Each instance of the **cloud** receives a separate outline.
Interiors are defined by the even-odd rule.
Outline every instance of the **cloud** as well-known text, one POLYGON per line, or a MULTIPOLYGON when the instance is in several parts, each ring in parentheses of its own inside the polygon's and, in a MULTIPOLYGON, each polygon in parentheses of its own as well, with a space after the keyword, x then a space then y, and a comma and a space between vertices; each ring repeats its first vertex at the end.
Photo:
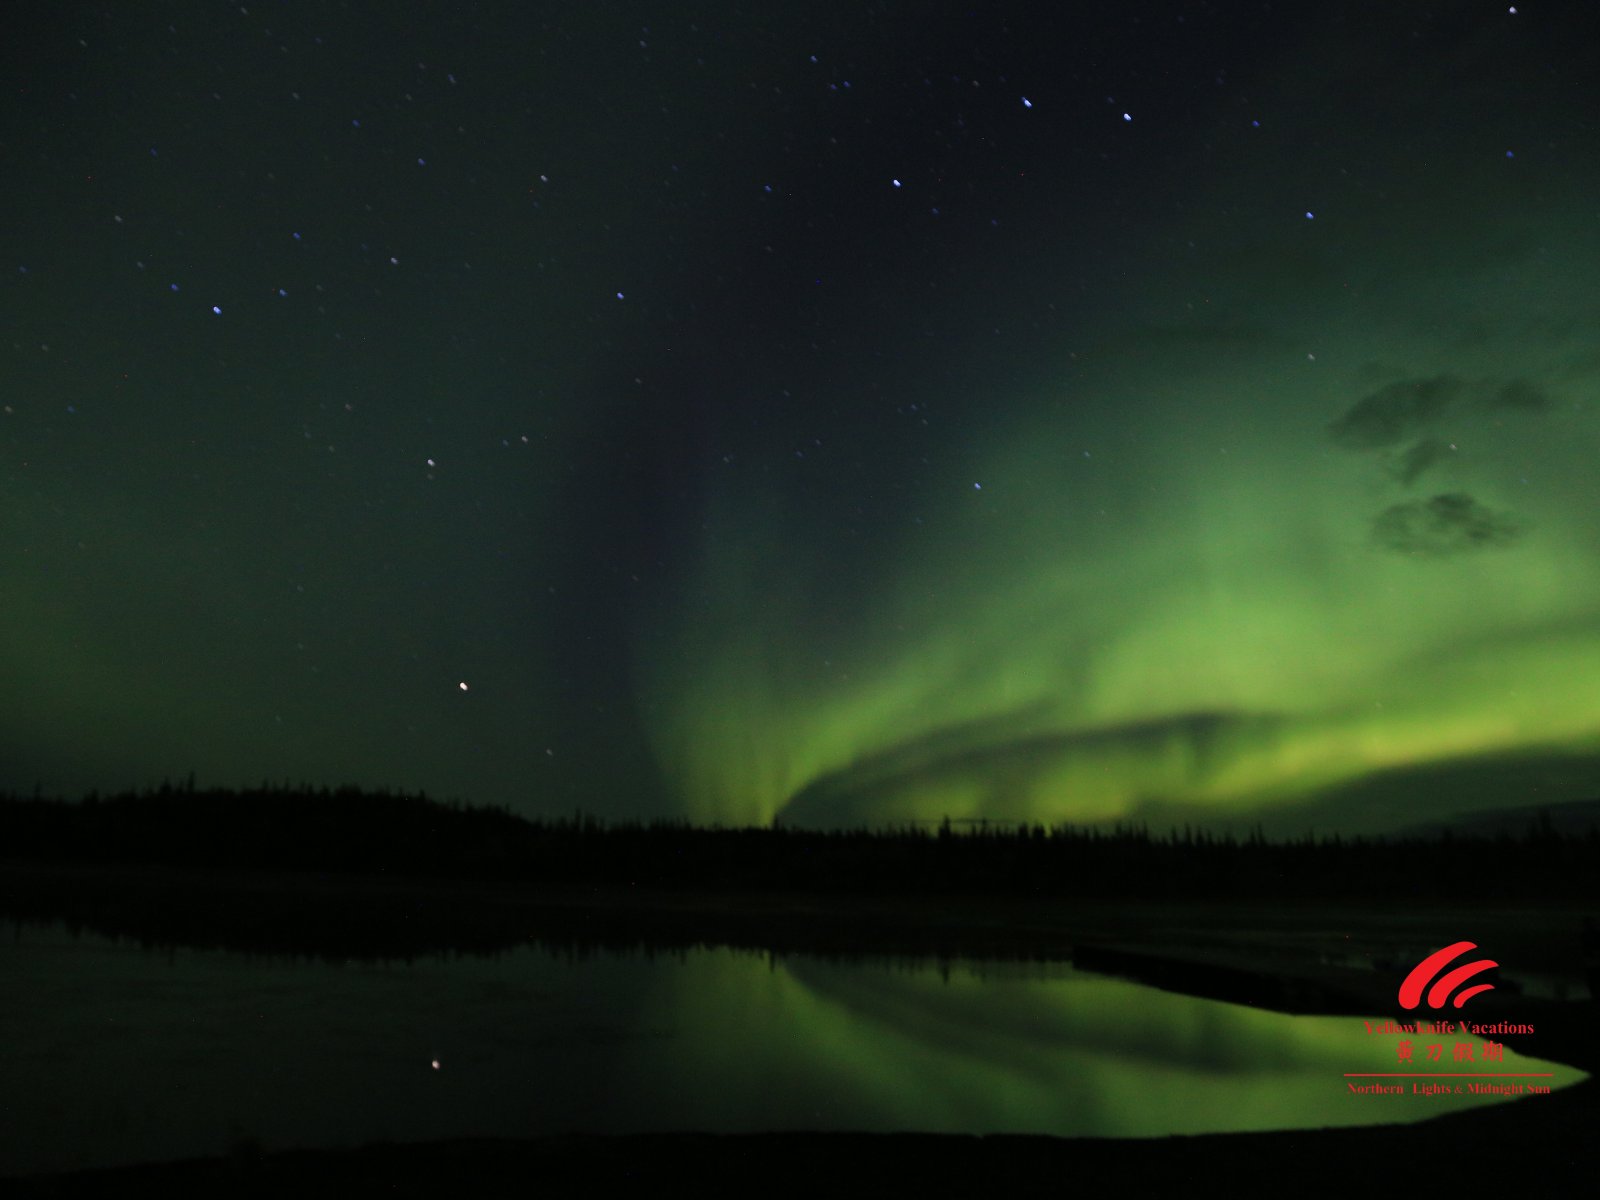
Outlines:
POLYGON ((1509 546, 1519 540, 1525 532, 1525 524, 1516 517, 1489 509, 1464 492, 1437 495, 1425 501, 1410 501, 1387 508, 1373 520, 1373 538, 1378 547, 1398 553, 1427 557, 1443 557, 1509 546))
POLYGON ((1484 407, 1491 409, 1505 409, 1521 411, 1542 411, 1552 406, 1548 394, 1541 389, 1525 380, 1517 379, 1501 385, 1483 400, 1484 407))
MULTIPOLYGON (((1497 384, 1482 380, 1470 381, 1448 374, 1425 379, 1399 380, 1363 397, 1327 427, 1330 438, 1341 447, 1355 451, 1376 450, 1396 445, 1419 431, 1447 411, 1470 403, 1473 407, 1490 412, 1543 412, 1552 406, 1548 392, 1523 378, 1497 384)), ((1430 457, 1415 474, 1434 459, 1430 457)), ((1422 442, 1411 453, 1421 450, 1422 442)))
POLYGON ((1350 450, 1370 450, 1397 444, 1432 419, 1459 402, 1467 386, 1464 380, 1451 374, 1426 379, 1409 380, 1391 384, 1360 399, 1342 416, 1328 426, 1329 435, 1335 443, 1350 450))
POLYGON ((1449 453, 1449 447, 1439 439, 1427 438, 1416 443, 1402 454, 1392 468, 1397 480, 1406 485, 1414 483, 1425 471, 1449 453))

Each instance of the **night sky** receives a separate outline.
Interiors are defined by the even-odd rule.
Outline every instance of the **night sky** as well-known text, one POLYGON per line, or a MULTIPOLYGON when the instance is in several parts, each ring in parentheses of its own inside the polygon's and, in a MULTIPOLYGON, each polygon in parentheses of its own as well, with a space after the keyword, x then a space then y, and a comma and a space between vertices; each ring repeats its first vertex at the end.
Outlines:
POLYGON ((519 812, 755 822, 1273 817, 1294 828, 1395 826, 1454 809, 1600 796, 1600 6, 1472 3, 408 3, 262 2, 33 5, 7 29, 0 141, 0 788, 70 795, 197 776, 202 784, 357 783, 507 805, 519 812))

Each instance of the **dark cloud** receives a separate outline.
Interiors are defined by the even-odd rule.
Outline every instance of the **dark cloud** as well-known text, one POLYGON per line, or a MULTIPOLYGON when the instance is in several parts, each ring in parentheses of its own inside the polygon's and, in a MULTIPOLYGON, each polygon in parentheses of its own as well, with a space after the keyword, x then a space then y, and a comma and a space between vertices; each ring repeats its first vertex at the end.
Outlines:
POLYGON ((1459 402, 1467 385, 1460 377, 1443 375, 1432 378, 1404 381, 1389 385, 1362 398, 1327 428, 1334 443, 1351 450, 1368 450, 1394 445, 1410 435, 1427 422, 1459 402))
POLYGON ((1415 482, 1425 471, 1449 453, 1449 446, 1437 439, 1428 438, 1415 443, 1400 456, 1392 470, 1399 481, 1408 485, 1415 482))
POLYGON ((1508 546, 1518 541, 1525 531, 1523 522, 1508 514, 1495 512, 1464 493, 1449 493, 1392 506, 1380 513, 1373 522, 1373 539, 1381 548, 1404 554, 1431 557, 1442 557, 1508 546))
POLYGON ((1508 382, 1495 389, 1484 401, 1485 407, 1493 409, 1506 409, 1524 411, 1541 411, 1549 408, 1551 404, 1548 394, 1528 381, 1519 379, 1508 382))

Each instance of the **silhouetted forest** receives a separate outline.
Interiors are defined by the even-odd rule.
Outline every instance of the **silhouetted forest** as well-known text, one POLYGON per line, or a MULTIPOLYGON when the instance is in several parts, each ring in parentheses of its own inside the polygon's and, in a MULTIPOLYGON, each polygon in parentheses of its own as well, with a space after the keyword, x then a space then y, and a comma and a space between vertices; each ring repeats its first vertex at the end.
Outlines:
POLYGON ((243 791, 197 789, 191 783, 76 802, 16 797, 0 798, 0 861, 144 864, 218 871, 284 871, 426 879, 706 891, 948 896, 973 895, 1209 900, 1280 899, 1594 900, 1600 888, 1600 832, 1561 833, 1535 811, 1522 835, 1406 837, 1391 840, 1329 836, 1272 842, 1257 834, 1241 839, 1190 828, 1168 830, 969 825, 824 832, 783 828, 704 828, 680 822, 610 823, 582 815, 534 822, 507 812, 415 795, 282 785, 243 791))

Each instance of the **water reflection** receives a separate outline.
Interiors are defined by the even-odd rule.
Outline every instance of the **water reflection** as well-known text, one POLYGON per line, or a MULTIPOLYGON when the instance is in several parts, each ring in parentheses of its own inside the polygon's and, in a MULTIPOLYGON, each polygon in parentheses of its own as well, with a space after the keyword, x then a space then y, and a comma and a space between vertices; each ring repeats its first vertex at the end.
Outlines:
MULTIPOLYGON (((1369 1035, 1358 1017, 1296 1017, 1183 996, 1066 968, 1001 977, 971 970, 904 972, 794 957, 759 973, 729 956, 705 955, 665 971, 657 1004, 693 1017, 676 1045, 648 1050, 650 1069, 663 1080, 695 1063, 719 1085, 683 1091, 675 1100, 684 1127, 727 1129, 799 1128, 1045 1133, 1058 1135, 1128 1137, 1411 1121, 1494 1101, 1494 1097, 1364 1097, 1348 1093, 1346 1072, 1395 1071, 1395 1039, 1369 1035)), ((1578 1081, 1583 1073, 1517 1056, 1508 1049, 1495 1071, 1554 1071, 1553 1087, 1578 1081)), ((1451 1070, 1456 1038, 1440 1038, 1442 1062, 1417 1068, 1451 1070)))
MULTIPOLYGON (((527 947, 492 959, 425 960, 410 966, 289 962, 214 951, 147 951, 38 928, 22 930, 5 957, 0 992, 0 1104, 14 1135, 0 1154, 0 1172, 42 1171, 219 1153, 246 1137, 273 1148, 483 1135, 512 1137, 551 1132, 838 1130, 1041 1133, 1124 1137, 1416 1120, 1492 1098, 1357 1097, 1347 1092, 1345 1072, 1394 1070, 1394 1039, 1366 1035, 1359 1018, 1298 1018, 1176 995, 1062 966, 998 968, 993 965, 927 967, 705 950, 652 958, 601 954, 573 961, 527 947)), ((1506 1052, 1496 1070, 1552 1070, 1557 1087, 1583 1075, 1506 1052)), ((1451 1069, 1452 1038, 1443 1042, 1441 1070, 1451 1069)))

